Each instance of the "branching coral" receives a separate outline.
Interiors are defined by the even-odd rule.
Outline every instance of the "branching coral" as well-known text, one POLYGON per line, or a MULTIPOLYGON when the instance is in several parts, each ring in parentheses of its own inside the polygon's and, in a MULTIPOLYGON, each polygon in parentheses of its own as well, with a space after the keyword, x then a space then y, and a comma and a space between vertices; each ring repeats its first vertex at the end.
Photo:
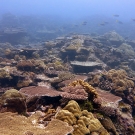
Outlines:
POLYGON ((94 99, 95 98, 99 95, 98 94, 94 88, 95 87, 93 87, 86 82, 85 82, 82 80, 78 80, 74 81, 70 84, 68 85, 73 86, 79 85, 83 86, 83 87, 88 94, 93 95, 94 99))

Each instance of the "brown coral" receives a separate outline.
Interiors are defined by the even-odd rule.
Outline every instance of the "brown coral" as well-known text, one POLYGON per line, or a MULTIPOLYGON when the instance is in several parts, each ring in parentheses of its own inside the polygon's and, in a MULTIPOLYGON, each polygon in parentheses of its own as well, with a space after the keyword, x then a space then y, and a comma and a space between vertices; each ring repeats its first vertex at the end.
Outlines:
POLYGON ((17 112, 21 114, 26 114, 26 100, 25 96, 18 91, 14 89, 10 89, 12 90, 7 90, 0 98, 0 112, 6 112, 8 111, 13 112, 17 112))

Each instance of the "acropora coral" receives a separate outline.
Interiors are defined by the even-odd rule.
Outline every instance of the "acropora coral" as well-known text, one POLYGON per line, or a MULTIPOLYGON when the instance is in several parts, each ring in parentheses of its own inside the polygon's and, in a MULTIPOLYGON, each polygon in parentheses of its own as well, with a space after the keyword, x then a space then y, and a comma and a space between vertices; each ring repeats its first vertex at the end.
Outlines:
POLYGON ((85 82, 82 80, 78 80, 74 81, 70 84, 68 85, 73 86, 80 85, 84 87, 85 91, 89 94, 94 96, 92 97, 95 98, 99 95, 98 94, 95 89, 95 88, 90 85, 86 82, 85 82))

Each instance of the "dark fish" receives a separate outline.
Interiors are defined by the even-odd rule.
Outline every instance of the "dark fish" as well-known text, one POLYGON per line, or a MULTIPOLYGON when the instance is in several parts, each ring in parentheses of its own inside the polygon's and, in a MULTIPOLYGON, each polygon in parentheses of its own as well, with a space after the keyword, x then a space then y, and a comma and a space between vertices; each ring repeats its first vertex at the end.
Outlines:
POLYGON ((128 37, 123 38, 126 40, 130 38, 128 37))
POLYGON ((109 22, 104 22, 104 24, 109 24, 109 22))
POLYGON ((118 20, 116 20, 116 23, 122 24, 124 23, 118 20))
POLYGON ((112 16, 116 17, 120 17, 119 16, 118 14, 116 14, 112 16))
POLYGON ((105 26, 105 23, 102 23, 98 25, 105 26))
POLYGON ((135 21, 135 19, 132 19, 132 21, 135 21))
POLYGON ((87 23, 85 20, 82 24, 82 25, 86 25, 87 23))

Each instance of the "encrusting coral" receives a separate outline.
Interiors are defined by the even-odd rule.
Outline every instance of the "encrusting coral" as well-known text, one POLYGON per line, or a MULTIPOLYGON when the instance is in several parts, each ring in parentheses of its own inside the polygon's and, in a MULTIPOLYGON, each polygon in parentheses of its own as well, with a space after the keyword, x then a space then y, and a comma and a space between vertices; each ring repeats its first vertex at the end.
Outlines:
POLYGON ((64 108, 57 113, 55 117, 57 118, 55 119, 58 119, 68 123, 68 124, 73 126, 74 130, 72 134, 73 135, 84 135, 89 134, 93 132, 97 132, 98 134, 105 135, 109 135, 109 134, 106 130, 102 125, 98 119, 94 118, 93 114, 90 112, 89 112, 86 110, 81 111, 81 110, 77 102, 73 100, 71 100, 64 108))
POLYGON ((6 112, 4 113, 0 113, 0 134, 3 135, 42 135, 66 135, 72 133, 73 129, 72 126, 68 126, 68 124, 64 122, 57 119, 52 119, 46 127, 42 124, 39 124, 35 117, 33 116, 27 117, 20 115, 15 114, 17 113, 6 112), (32 119, 30 118, 33 117, 32 119))

